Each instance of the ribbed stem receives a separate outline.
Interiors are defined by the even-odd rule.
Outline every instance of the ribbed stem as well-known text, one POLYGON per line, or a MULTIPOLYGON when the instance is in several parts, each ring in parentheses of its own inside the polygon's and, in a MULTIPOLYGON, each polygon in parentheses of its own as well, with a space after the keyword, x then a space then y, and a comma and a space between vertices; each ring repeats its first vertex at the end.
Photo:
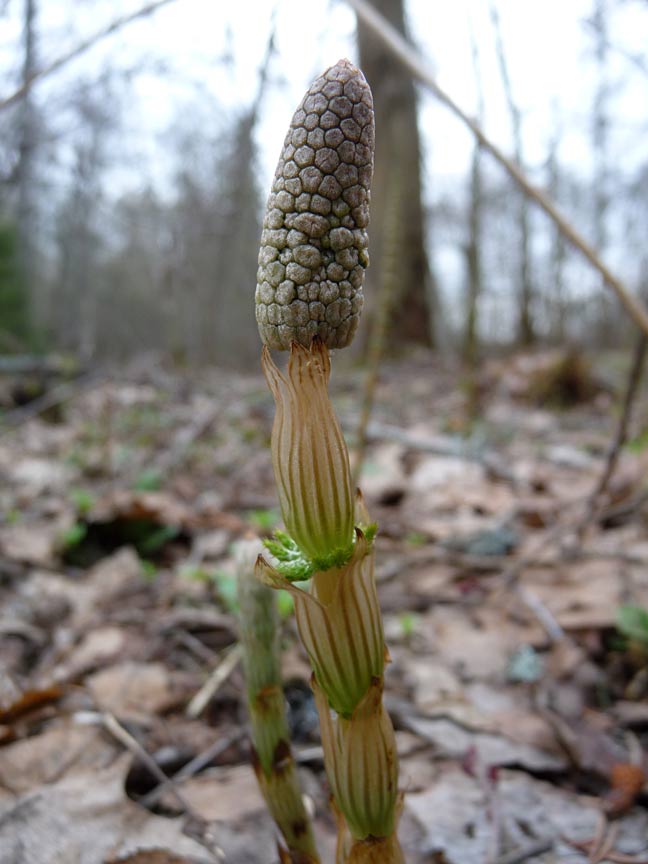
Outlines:
MULTIPOLYGON (((263 559, 257 561, 257 578, 269 585, 290 591, 294 599, 298 629, 313 669, 313 687, 320 720, 325 767, 339 819, 338 864, 398 863, 404 860, 395 834, 401 805, 398 790, 398 760, 392 724, 382 702, 383 672, 386 653, 375 582, 373 545, 360 526, 369 531, 369 517, 360 496, 355 506, 356 535, 352 555, 344 565, 313 573, 310 591, 301 590, 263 559)), ((336 500, 352 501, 347 449, 343 438, 327 435, 321 424, 312 423, 314 411, 330 429, 338 424, 328 394, 328 350, 318 341, 309 350, 293 344, 286 378, 292 382, 290 399, 286 397, 286 388, 276 384, 284 381, 265 352, 264 367, 275 396, 280 423, 275 422, 272 441, 277 482, 284 491, 283 511, 290 514, 287 524, 300 526, 299 547, 309 550, 316 541, 322 558, 328 550, 322 547, 326 534, 320 530, 320 520, 335 522, 336 500), (299 441, 303 458, 278 453, 287 428, 293 441, 299 441), (320 498, 318 491, 337 489, 335 498, 327 491, 320 498)))
POLYGON ((255 579, 253 573, 255 559, 263 547, 258 541, 243 541, 238 548, 238 593, 240 630, 251 730, 253 767, 266 804, 286 843, 287 852, 282 852, 282 859, 297 864, 320 864, 309 818, 303 803, 296 767, 290 748, 290 735, 286 717, 284 692, 281 684, 279 639, 280 631, 275 599, 272 591, 255 579))
MULTIPOLYGON (((372 95, 363 74, 346 60, 341 60, 313 82, 293 117, 276 170, 263 224, 255 300, 260 335, 265 344, 262 365, 277 406, 272 435, 273 466, 287 535, 280 532, 266 545, 278 561, 276 569, 260 557, 255 570, 261 582, 289 590, 294 598, 298 628, 313 668, 313 687, 320 717, 326 771, 339 817, 338 864, 400 864, 403 860, 395 831, 400 810, 397 756, 393 728, 382 703, 383 671, 386 654, 374 575, 372 538, 375 532, 360 498, 355 499, 347 447, 327 392, 330 367, 328 349, 348 346, 357 327, 362 303, 362 284, 367 258, 370 185, 373 168, 374 124, 372 95), (267 349, 291 350, 286 376, 279 372, 267 349), (313 576, 310 591, 301 591, 291 580, 313 576)), ((251 693, 251 712, 259 712, 259 775, 265 783, 275 773, 276 753, 270 746, 278 731, 264 714, 277 697, 276 690, 251 693)))

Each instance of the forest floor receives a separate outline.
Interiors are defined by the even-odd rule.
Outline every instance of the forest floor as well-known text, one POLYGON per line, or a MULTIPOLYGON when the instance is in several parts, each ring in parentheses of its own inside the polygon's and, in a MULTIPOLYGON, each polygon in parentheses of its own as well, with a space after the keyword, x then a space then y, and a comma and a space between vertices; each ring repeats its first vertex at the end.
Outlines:
MULTIPOLYGON (((546 387, 552 356, 519 356, 483 365, 478 421, 467 417, 465 393, 454 373, 423 353, 382 369, 361 486, 378 529, 377 553, 379 589, 390 655, 385 696, 397 731, 405 805, 400 831, 408 864, 514 864, 518 862, 648 862, 648 441, 648 397, 640 392, 614 475, 593 508, 590 503, 619 421, 629 357, 600 356, 591 374, 582 368, 562 394, 568 405, 551 407, 558 390, 546 387)), ((273 530, 279 519, 268 449, 274 407, 262 378, 221 372, 181 373, 146 363, 79 383, 58 408, 31 419, 6 411, 0 430, 0 864, 173 864, 226 861, 232 864, 270 864, 276 859, 274 834, 249 765, 235 606, 235 540, 273 530)), ((325 861, 333 861, 334 823, 329 809, 308 670, 289 611, 284 609, 285 679, 297 755, 325 861)), ((352 444, 363 378, 356 368, 334 366, 332 395, 352 444)))

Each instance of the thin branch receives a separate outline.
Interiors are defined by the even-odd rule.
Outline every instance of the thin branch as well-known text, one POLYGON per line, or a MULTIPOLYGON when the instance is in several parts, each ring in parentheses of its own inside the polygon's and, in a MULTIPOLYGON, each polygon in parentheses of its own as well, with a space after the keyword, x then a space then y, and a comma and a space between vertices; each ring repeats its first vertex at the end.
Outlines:
MULTIPOLYGON (((462 356, 468 374, 468 408, 470 417, 475 417, 479 410, 479 389, 477 379, 477 365, 479 350, 479 305, 483 287, 482 269, 483 187, 482 148, 475 140, 471 162, 470 185, 470 203, 468 217, 468 239, 464 249, 467 275, 466 310, 463 335, 462 356)), ((481 125, 484 121, 485 111, 485 102, 478 45, 470 17, 468 23, 473 67, 477 97, 477 118, 481 125)))
POLYGON ((587 502, 586 511, 579 527, 579 535, 581 536, 594 517, 602 497, 605 493, 616 468, 622 448, 627 440, 628 430, 634 404, 642 377, 648 345, 648 336, 642 331, 638 335, 628 379, 621 413, 614 438, 608 451, 603 471, 587 502))
POLYGON ((149 809, 156 805, 163 793, 170 788, 175 789, 174 784, 180 783, 193 777, 205 768, 233 744, 245 736, 245 729, 237 729, 234 733, 224 738, 219 738, 210 747, 193 758, 171 777, 167 777, 138 801, 140 805, 149 809))
POLYGON ((438 84, 429 67, 407 40, 395 30, 383 16, 375 10, 367 0, 346 0, 358 16, 404 65, 416 79, 426 86, 435 96, 444 105, 467 126, 481 144, 507 172, 514 181, 547 215, 571 244, 581 253, 614 292, 629 315, 642 330, 648 334, 648 312, 640 300, 631 293, 622 281, 609 269, 596 252, 562 214, 547 194, 532 184, 518 165, 487 137, 479 125, 463 111, 451 97, 438 84))
MULTIPOLYGON (((518 287, 518 339, 523 346, 533 343, 535 336, 532 310, 534 295, 531 270, 529 200, 527 195, 521 194, 518 203, 519 234, 518 287)), ((522 113, 514 97, 513 88, 506 55, 498 10, 495 3, 491 0, 490 15, 495 37, 495 45, 503 88, 511 120, 515 163, 523 170, 524 164, 523 152, 522 113)))
POLYGON ((109 734, 136 756, 139 760, 156 779, 159 784, 164 784, 171 792, 184 812, 199 820, 201 819, 173 782, 162 770, 153 758, 131 734, 121 725, 114 715, 109 712, 103 712, 96 715, 101 724, 109 734))
POLYGON ((71 381, 66 381, 47 391, 41 396, 24 405, 9 411, 3 416, 0 425, 0 438, 13 432, 24 424, 36 417, 75 398, 88 390, 92 389, 105 381, 110 376, 106 370, 97 369, 89 372, 71 381))
MULTIPOLYGON (((410 450, 423 452, 445 457, 462 459, 481 464, 491 474, 514 484, 516 480, 504 458, 494 451, 486 451, 463 440, 444 436, 427 437, 415 434, 399 427, 374 421, 370 421, 367 427, 366 434, 368 443, 387 441, 395 442, 410 450)), ((354 425, 349 421, 343 421, 343 430, 350 433, 354 431, 354 425)))
POLYGON ((37 81, 49 76, 105 39, 135 20, 152 14, 160 8, 176 0, 155 0, 146 4, 133 12, 116 19, 87 39, 82 41, 72 49, 59 57, 46 66, 30 75, 15 91, 8 96, 0 99, 0 112, 12 106, 26 96, 37 81))
POLYGON ((186 710, 187 717, 196 718, 201 714, 220 687, 223 685, 240 661, 242 654, 241 646, 237 643, 223 652, 222 658, 198 692, 193 697, 186 710))
MULTIPOLYGON (((606 50, 612 51, 622 58, 628 63, 636 68, 639 72, 648 78, 648 65, 645 59, 642 55, 633 53, 616 44, 609 38, 603 36, 602 43, 606 50)), ((594 30, 594 20, 584 20, 585 27, 590 30, 594 30)))
POLYGON ((516 161, 522 165, 522 114, 514 98, 512 83, 505 51, 500 21, 499 13, 495 3, 491 0, 490 9, 490 16, 494 31, 497 58, 505 96, 512 123, 514 149, 516 161))
POLYGON ((513 589, 521 601, 534 616, 541 626, 552 644, 560 643, 566 640, 566 634, 550 610, 535 593, 529 590, 525 587, 518 584, 513 589))
POLYGON ((617 464, 621 449, 627 440, 628 430, 634 404, 642 377, 648 345, 648 336, 642 332, 638 337, 629 376, 621 415, 613 443, 608 453, 604 471, 592 496, 595 500, 604 493, 617 464))

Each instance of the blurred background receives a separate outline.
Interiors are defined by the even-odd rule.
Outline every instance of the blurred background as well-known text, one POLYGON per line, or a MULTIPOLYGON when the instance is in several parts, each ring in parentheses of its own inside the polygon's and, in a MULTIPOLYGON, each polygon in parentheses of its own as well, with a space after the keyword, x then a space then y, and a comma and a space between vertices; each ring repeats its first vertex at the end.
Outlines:
MULTIPOLYGON (((470 362, 488 348, 565 342, 612 347, 625 344, 630 324, 600 279, 471 138, 471 134, 428 92, 416 86, 341 0, 218 3, 178 0, 143 4, 135 0, 0 0, 0 355, 67 352, 85 365, 155 351, 182 363, 256 367, 259 345, 252 309, 260 222, 278 153, 292 112, 312 78, 344 55, 361 64, 373 88, 377 108, 378 146, 372 210, 372 262, 366 291, 368 311, 357 351, 362 351, 387 258, 401 250, 398 285, 389 286, 395 315, 390 345, 428 345, 470 362)), ((512 0, 375 0, 374 5, 413 41, 449 93, 564 211, 572 222, 635 293, 646 288, 648 201, 646 137, 648 6, 639 0, 580 0, 523 5, 512 0)))
MULTIPOLYGON (((369 511, 378 524, 376 574, 390 657, 385 690, 397 734, 405 807, 400 830, 409 864, 498 864, 648 860, 648 394, 644 374, 648 343, 602 279, 444 105, 413 79, 356 18, 357 0, 0 0, 0 860, 25 864, 128 864, 203 861, 269 864, 276 837, 250 767, 237 620, 238 540, 269 535, 282 523, 269 449, 275 408, 261 371, 254 304, 259 236, 267 196, 289 120, 313 78, 345 56, 361 66, 373 89, 377 134, 365 310, 354 345, 337 355, 330 389, 369 511)), ((633 296, 648 301, 648 6, 647 0, 372 0, 372 5, 405 35, 445 91, 558 207, 633 296)), ((280 595, 284 675, 291 733, 323 852, 332 861, 335 836, 305 655, 299 646, 289 594, 280 595)))

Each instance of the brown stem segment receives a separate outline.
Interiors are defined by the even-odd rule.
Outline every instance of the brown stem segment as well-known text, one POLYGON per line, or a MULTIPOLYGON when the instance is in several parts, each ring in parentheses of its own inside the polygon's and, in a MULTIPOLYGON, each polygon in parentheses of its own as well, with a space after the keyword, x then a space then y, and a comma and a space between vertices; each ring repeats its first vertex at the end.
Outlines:
POLYGON ((240 631, 246 680, 252 743, 252 762, 260 788, 269 810, 285 841, 287 849, 280 850, 281 860, 295 864, 319 864, 319 859, 309 818, 303 802, 295 763, 291 752, 283 689, 281 685, 279 644, 280 630, 274 594, 253 576, 253 562, 260 549, 260 542, 244 541, 239 547, 238 591, 240 631))

